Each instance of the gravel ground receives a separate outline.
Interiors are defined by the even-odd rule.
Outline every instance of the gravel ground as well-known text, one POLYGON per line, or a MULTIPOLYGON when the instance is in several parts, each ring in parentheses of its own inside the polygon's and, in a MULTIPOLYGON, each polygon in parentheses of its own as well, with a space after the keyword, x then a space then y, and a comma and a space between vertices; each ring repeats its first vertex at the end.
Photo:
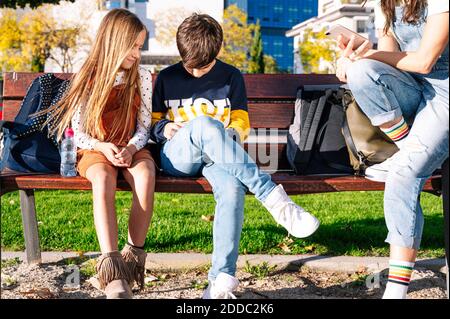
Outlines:
MULTIPOLYGON (((386 279, 387 269, 380 274, 381 289, 376 287, 369 289, 366 283, 373 276, 363 272, 350 274, 338 273, 319 272, 303 267, 293 271, 272 269, 262 265, 253 269, 239 270, 237 276, 241 283, 235 294, 237 298, 252 299, 375 299, 381 298, 386 279)), ((94 258, 86 261, 75 260, 29 266, 16 260, 2 260, 1 279, 1 299, 66 299, 105 298, 104 294, 93 286, 92 276, 95 263, 94 258), (77 281, 73 278, 79 278, 79 287, 77 281)), ((135 289, 134 299, 192 299, 201 298, 202 292, 207 284, 207 269, 199 269, 182 272, 153 272, 147 269, 146 288, 140 292, 135 289)), ((413 274, 413 279, 410 286, 408 298, 413 299, 445 299, 445 274, 424 269, 416 269, 413 274)))

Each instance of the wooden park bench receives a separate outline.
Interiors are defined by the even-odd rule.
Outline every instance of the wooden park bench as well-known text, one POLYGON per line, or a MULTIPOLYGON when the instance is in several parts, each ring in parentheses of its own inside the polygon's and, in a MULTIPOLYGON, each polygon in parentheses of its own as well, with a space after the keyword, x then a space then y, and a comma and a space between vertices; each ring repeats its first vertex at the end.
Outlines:
MULTIPOLYGON (((293 119, 296 90, 301 85, 317 85, 340 84, 335 75, 303 75, 278 74, 274 75, 244 75, 249 103, 249 111, 250 121, 253 129, 277 129, 281 132, 286 132, 293 119)), ((282 183, 288 194, 305 194, 350 191, 384 191, 384 184, 370 181, 360 176, 295 176, 288 163, 285 150, 286 146, 286 139, 276 137, 268 143, 263 139, 251 137, 245 145, 262 169, 267 168, 267 155, 269 151, 277 153, 278 159, 276 170, 272 176, 276 183, 282 183), (252 151, 259 146, 259 152, 252 151)), ((28 263, 39 263, 41 259, 34 195, 34 190, 46 189, 63 190, 91 190, 91 183, 82 177, 64 178, 56 174, 52 175, 34 174, 21 174, 6 172, 0 174, 0 195, 19 189, 27 259, 28 263)), ((3 104, 3 119, 12 121, 17 113, 27 88, 35 78, 42 74, 32 73, 4 73, 3 104)), ((158 175, 156 182, 156 192, 191 193, 211 193, 211 187, 205 178, 177 178, 158 175)), ((427 181, 424 191, 439 195, 444 190, 445 219, 446 254, 448 259, 448 173, 444 182, 446 186, 442 187, 442 179, 440 174, 434 176, 427 181)), ((117 185, 117 190, 130 191, 130 186, 122 179, 117 185)), ((71 74, 56 74, 62 78, 68 78, 71 74)), ((448 172, 448 160, 445 166, 448 172)))

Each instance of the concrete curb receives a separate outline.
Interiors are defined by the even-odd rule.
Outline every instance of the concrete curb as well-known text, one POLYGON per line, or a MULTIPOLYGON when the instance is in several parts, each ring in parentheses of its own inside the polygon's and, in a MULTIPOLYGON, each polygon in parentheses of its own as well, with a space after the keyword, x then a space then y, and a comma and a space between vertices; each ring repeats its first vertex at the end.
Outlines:
MULTIPOLYGON (((305 266, 312 270, 321 271, 347 273, 361 272, 376 273, 388 268, 389 257, 362 257, 340 256, 300 255, 241 255, 238 260, 237 267, 242 270, 247 262, 251 265, 258 265, 266 261, 271 266, 277 265, 276 270, 298 270, 300 267, 305 266)), ((186 271, 194 269, 205 268, 210 265, 211 258, 211 254, 191 253, 149 253, 146 262, 146 268, 159 271, 186 271)), ((422 259, 417 261, 416 268, 428 269, 445 273, 446 271, 445 259, 433 258, 435 259, 422 259)), ((56 263, 68 258, 75 258, 80 256, 75 252, 42 252, 42 263, 56 263)), ((1 251, 1 259, 11 259, 18 258, 23 262, 26 256, 25 252, 13 252, 1 251)), ((88 252, 83 255, 94 259, 99 256, 100 252, 88 252)))

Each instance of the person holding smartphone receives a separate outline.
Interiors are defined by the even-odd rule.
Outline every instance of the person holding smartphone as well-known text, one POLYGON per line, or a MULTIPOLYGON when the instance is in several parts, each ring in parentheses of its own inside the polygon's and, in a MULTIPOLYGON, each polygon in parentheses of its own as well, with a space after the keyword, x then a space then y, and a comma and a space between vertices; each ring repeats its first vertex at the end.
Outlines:
POLYGON ((368 168, 365 177, 379 181, 385 181, 384 210, 388 233, 386 241, 390 244, 390 264, 388 281, 383 298, 388 299, 406 298, 408 286, 421 240, 424 220, 420 203, 420 193, 426 181, 436 169, 440 167, 449 154, 449 13, 449 2, 440 0, 410 0, 404 1, 382 0, 377 3, 375 11, 375 24, 379 39, 377 50, 372 49, 372 45, 368 40, 354 50, 354 37, 347 39, 342 35, 338 41, 343 56, 338 61, 337 76, 342 80, 347 82, 361 108, 370 119, 373 125, 378 126, 398 145, 399 151, 385 162, 368 168))

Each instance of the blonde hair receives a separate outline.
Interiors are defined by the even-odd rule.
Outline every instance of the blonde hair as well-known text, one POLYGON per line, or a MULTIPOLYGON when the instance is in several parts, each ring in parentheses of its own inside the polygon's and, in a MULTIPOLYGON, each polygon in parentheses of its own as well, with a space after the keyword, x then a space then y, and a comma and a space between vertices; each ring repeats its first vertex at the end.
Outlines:
MULTIPOLYGON (((80 124, 87 134, 100 140, 104 140, 105 132, 102 126, 102 117, 109 96, 114 86, 116 77, 124 60, 129 54, 135 44, 140 33, 146 28, 136 15, 125 9, 113 9, 103 19, 88 57, 78 73, 73 76, 69 89, 61 101, 48 110, 50 117, 46 124, 55 123, 49 127, 49 134, 56 134, 57 140, 61 139, 65 129, 70 126, 71 120, 78 107, 83 106, 83 120, 80 124)), ((132 118, 135 94, 140 94, 140 79, 138 70, 139 60, 129 69, 124 71, 123 78, 124 88, 118 95, 123 104, 118 115, 113 122, 109 140, 118 137, 123 122, 128 123, 136 120, 132 118)), ((124 140, 126 132, 122 130, 120 139, 124 140)))

